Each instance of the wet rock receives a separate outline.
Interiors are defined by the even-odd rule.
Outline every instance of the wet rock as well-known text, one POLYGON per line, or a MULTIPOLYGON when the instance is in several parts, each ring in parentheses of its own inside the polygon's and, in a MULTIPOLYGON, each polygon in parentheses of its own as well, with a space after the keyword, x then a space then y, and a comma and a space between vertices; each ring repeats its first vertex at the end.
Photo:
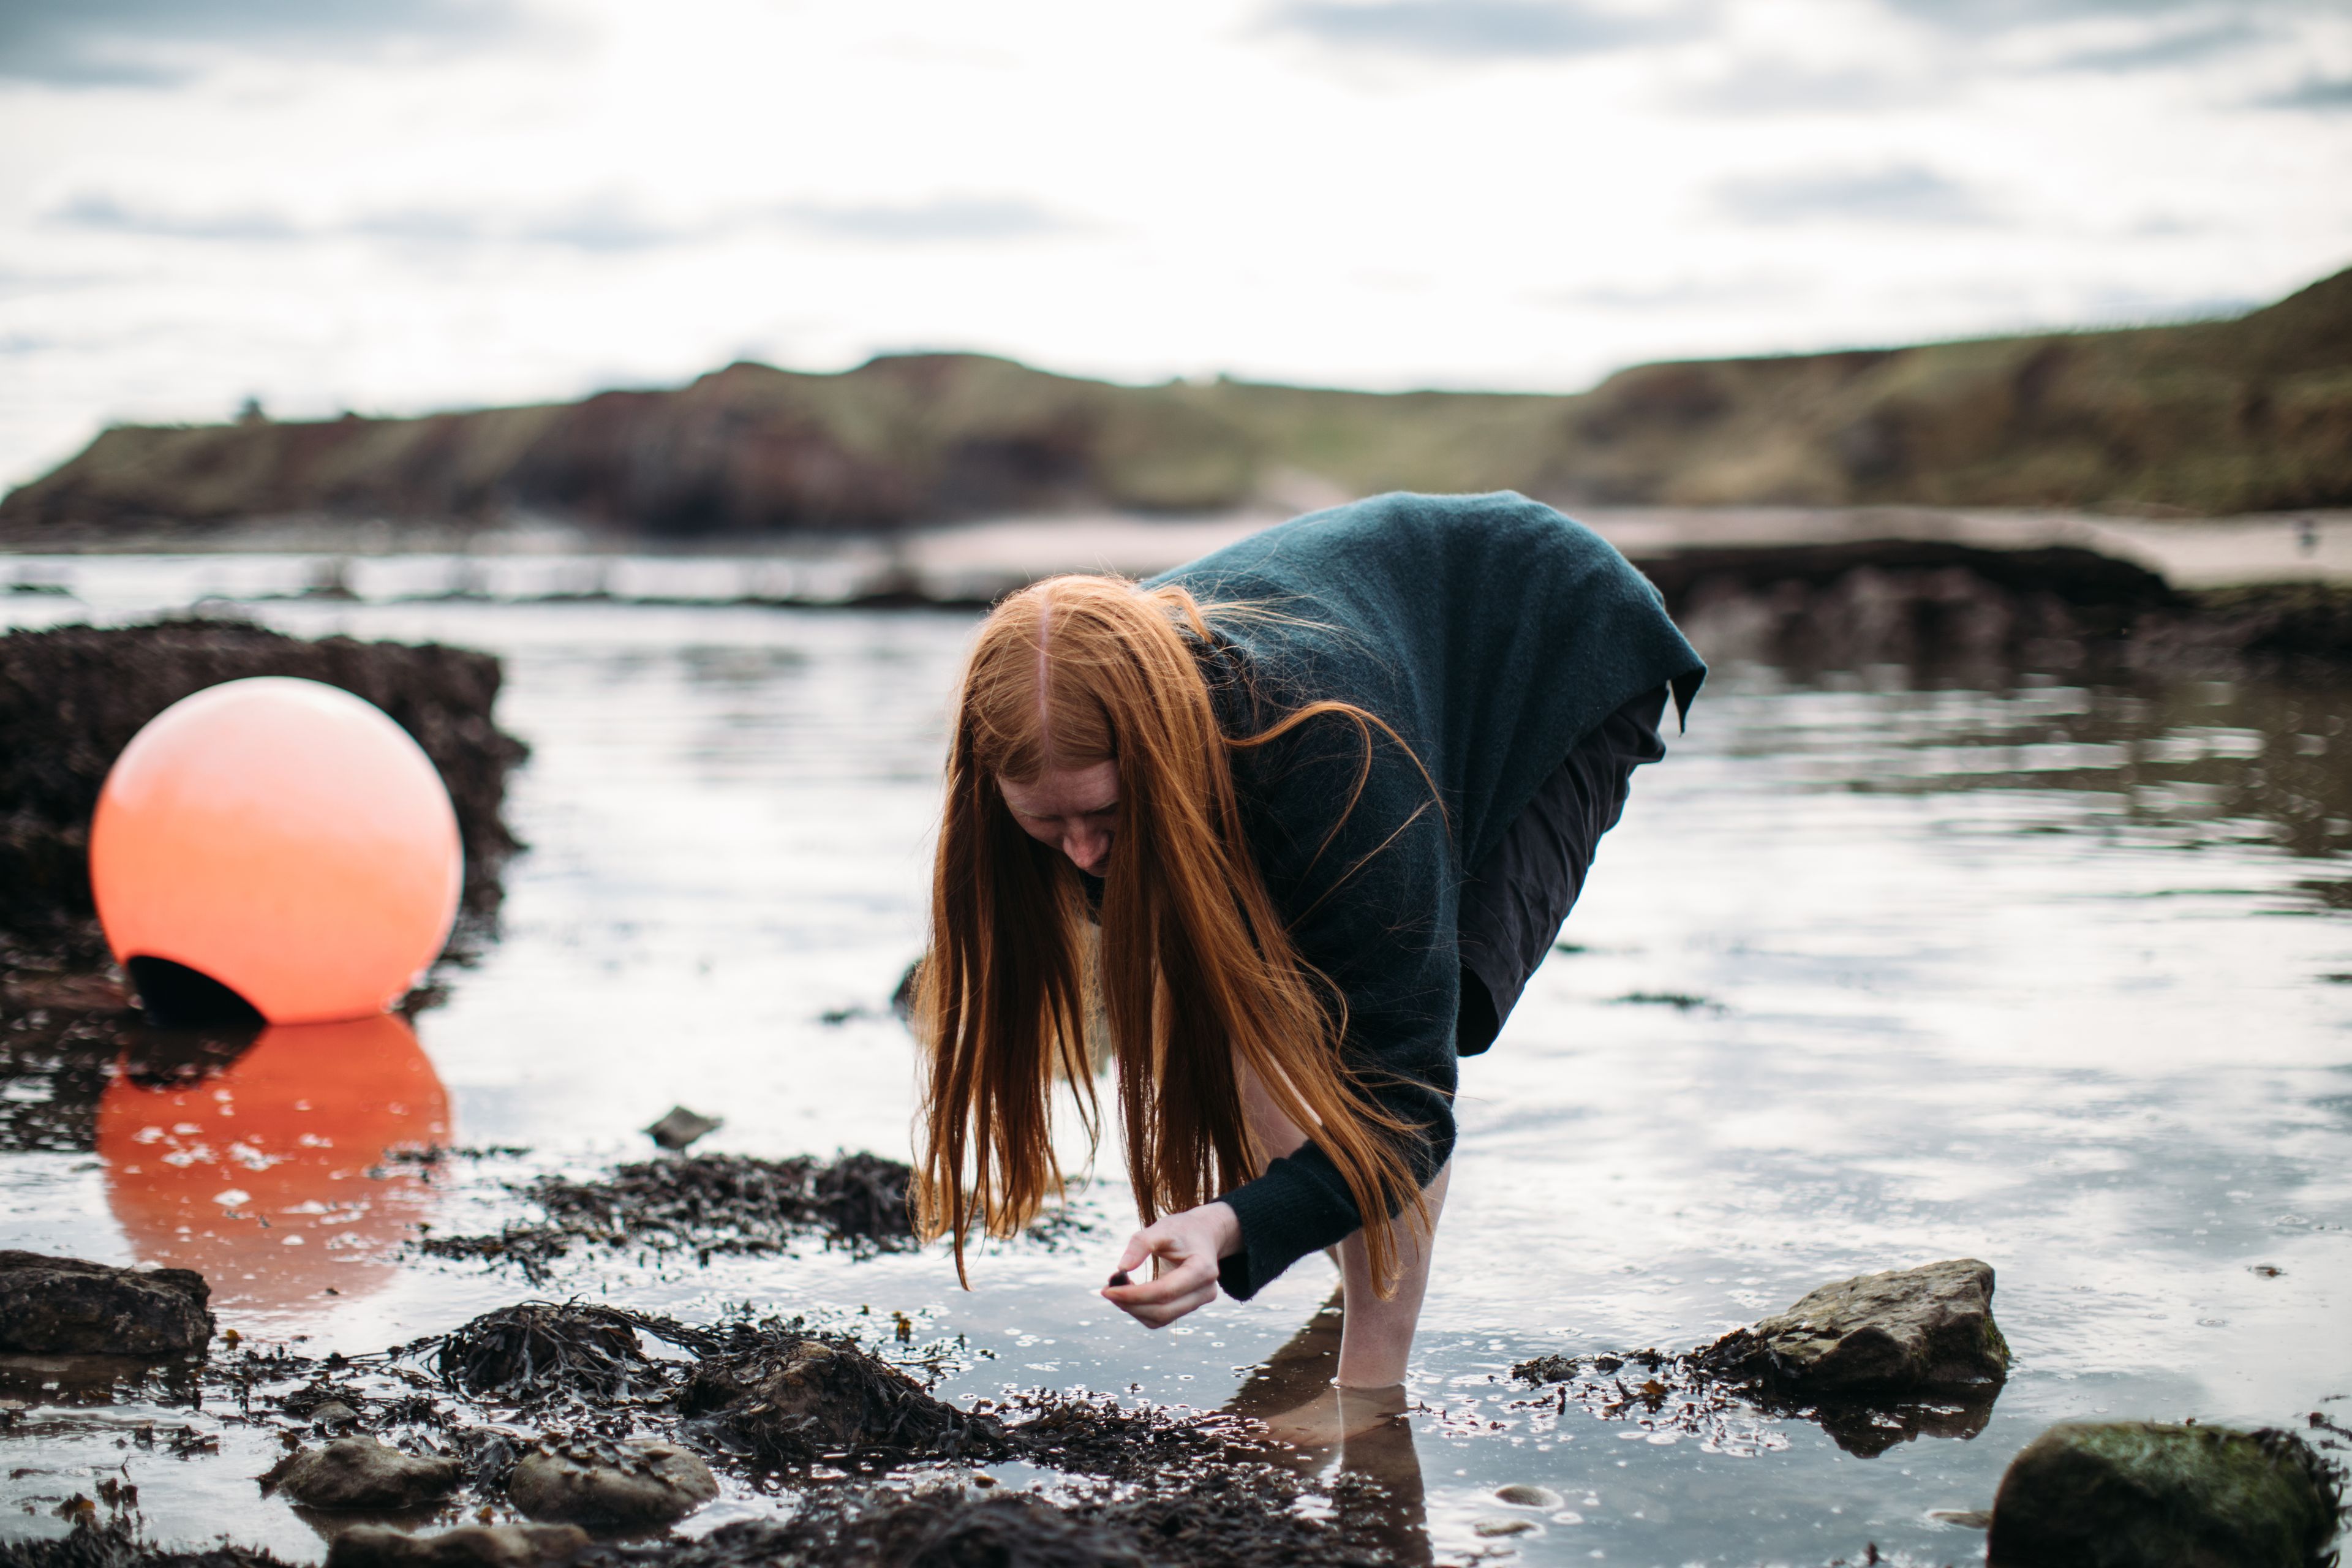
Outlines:
POLYGON ((452 1459, 412 1456, 370 1438, 348 1437, 330 1441, 320 1447, 299 1449, 262 1478, 263 1486, 299 1504, 324 1510, 400 1510, 435 1502, 457 1488, 462 1479, 462 1468, 452 1459))
POLYGON ((2056 1425, 2020 1451, 2005 1472, 1995 1499, 1987 1549, 1990 1568, 2302 1568, 2318 1563, 2336 1526, 2341 1479, 2321 1458, 2293 1434, 2137 1422, 2056 1425))
POLYGON ((1473 1534, 1482 1538, 1493 1538, 1512 1536, 1534 1531, 1537 1527, 1534 1521, 1524 1518, 1502 1516, 1486 1516, 1472 1521, 1473 1534))
POLYGON ((662 1377, 644 1351, 632 1316, 612 1309, 574 1303, 526 1302, 481 1315, 449 1335, 441 1345, 436 1367, 446 1383, 476 1394, 497 1394, 520 1401, 557 1394, 585 1394, 608 1399, 662 1385, 662 1377))
POLYGON ((339 1400, 330 1400, 315 1408, 310 1414, 310 1420, 319 1425, 329 1427, 352 1424, 359 1420, 359 1413, 351 1406, 339 1400))
POLYGON ((106 772, 137 731, 171 703, 225 680, 263 675, 302 677, 347 689, 381 708, 419 743, 449 789, 463 841, 466 910, 485 918, 497 909, 501 867, 519 847, 500 818, 506 777, 528 749, 496 727, 491 714, 502 675, 497 658, 470 650, 330 637, 310 641, 233 621, 180 620, 131 627, 70 626, 0 635, 0 938, 12 936, 25 948, 98 967, 107 960, 88 878, 88 827, 106 772))
POLYGON ((968 1414, 931 1395, 912 1379, 847 1341, 784 1335, 754 1349, 705 1360, 690 1373, 679 1397, 679 1408, 689 1417, 702 1416, 698 1430, 730 1451, 768 1464, 804 1465, 822 1459, 939 1458, 995 1450, 1003 1433, 994 1421, 968 1414))
POLYGON ((326 1559, 328 1568, 548 1568, 569 1561, 591 1544, 587 1531, 570 1524, 509 1524, 460 1528, 428 1535, 417 1535, 386 1526, 356 1525, 337 1534, 326 1559))
POLYGON ((2010 1352, 1991 1316, 1994 1269, 1977 1259, 1957 1259, 1850 1279, 1812 1290, 1786 1311, 1725 1336, 1699 1353, 1698 1363, 1711 1373, 1755 1378, 1784 1391, 1808 1396, 1897 1394, 2000 1384, 2006 1377, 2010 1352))
POLYGON ((699 1458, 677 1444, 657 1439, 641 1439, 624 1444, 577 1439, 547 1446, 524 1457, 509 1478, 509 1496, 516 1507, 535 1520, 559 1521, 604 1530, 631 1530, 665 1525, 683 1517, 717 1495, 716 1479, 699 1458))
POLYGON ((663 1149, 681 1152, 697 1141, 723 1126, 723 1119, 707 1117, 678 1104, 644 1131, 663 1149))
POLYGON ((131 1270, 83 1260, 0 1250, 0 1351, 51 1354, 161 1355, 202 1349, 211 1338, 215 1320, 206 1309, 210 1289, 201 1275, 187 1269, 131 1270))
POLYGON ((1552 1510, 1562 1508, 1565 1503, 1559 1494, 1540 1486, 1522 1484, 1510 1484, 1498 1489, 1494 1494, 1496 1500, 1510 1506, 1552 1510))

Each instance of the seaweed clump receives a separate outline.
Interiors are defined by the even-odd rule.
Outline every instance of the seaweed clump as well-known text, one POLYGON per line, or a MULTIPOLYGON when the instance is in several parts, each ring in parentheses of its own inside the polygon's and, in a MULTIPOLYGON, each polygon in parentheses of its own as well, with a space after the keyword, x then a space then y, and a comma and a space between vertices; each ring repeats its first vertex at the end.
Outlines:
POLYGON ((869 1466, 923 1459, 994 1457, 1005 1451, 1003 1427, 990 1416, 967 1413, 935 1397, 907 1373, 876 1358, 847 1339, 780 1332, 742 1350, 705 1358, 688 1373, 677 1401, 681 1414, 695 1420, 694 1432, 719 1449, 764 1466, 828 1463, 869 1466))
POLYGON ((99 1523, 81 1522, 65 1536, 0 1541, 0 1568, 291 1568, 286 1562, 265 1549, 223 1544, 194 1550, 173 1550, 143 1539, 132 1519, 118 1516, 99 1523))
POLYGON ((666 1392, 667 1380, 645 1352, 637 1333, 638 1317, 614 1309, 576 1303, 528 1302, 496 1310, 471 1321, 442 1340, 436 1366, 446 1384, 477 1395, 496 1394, 521 1403, 562 1395, 611 1401, 646 1392, 666 1392))
POLYGON ((777 1160, 731 1153, 688 1155, 623 1164, 593 1182, 549 1175, 518 1190, 546 1215, 541 1224, 512 1226, 496 1235, 428 1237, 416 1245, 430 1256, 514 1263, 534 1280, 544 1277, 548 1265, 582 1244, 695 1254, 703 1262, 716 1256, 775 1254, 813 1235, 863 1254, 917 1247, 908 1201, 909 1165, 858 1152, 828 1163, 806 1155, 777 1160))
POLYGON ((1097 1498, 1057 1502, 1024 1493, 970 1494, 950 1484, 913 1492, 845 1489, 812 1493, 792 1519, 734 1521, 692 1542, 600 1546, 579 1560, 579 1568, 764 1568, 778 1563, 824 1563, 837 1568, 1288 1568, 1299 1563, 1352 1565, 1388 1563, 1395 1558, 1339 1518, 1312 1515, 1297 1508, 1301 1489, 1295 1478, 1269 1469, 1262 1472, 1184 1476, 1181 1489, 1114 1500, 1097 1498))

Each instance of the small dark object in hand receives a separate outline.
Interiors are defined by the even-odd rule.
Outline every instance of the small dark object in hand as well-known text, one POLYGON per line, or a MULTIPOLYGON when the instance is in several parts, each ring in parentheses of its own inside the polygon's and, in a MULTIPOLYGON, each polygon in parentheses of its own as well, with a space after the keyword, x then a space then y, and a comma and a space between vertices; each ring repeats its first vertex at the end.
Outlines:
POLYGON ((1113 1273, 1109 1278, 1108 1286, 1112 1288, 1123 1287, 1131 1283, 1130 1276, 1126 1270, 1120 1270, 1113 1273))

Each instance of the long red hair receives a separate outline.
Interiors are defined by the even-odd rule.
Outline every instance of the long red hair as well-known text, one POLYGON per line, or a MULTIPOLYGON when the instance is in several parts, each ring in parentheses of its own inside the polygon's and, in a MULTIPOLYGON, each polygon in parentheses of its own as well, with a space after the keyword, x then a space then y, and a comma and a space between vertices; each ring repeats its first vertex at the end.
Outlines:
POLYGON ((1396 1271, 1395 1215, 1425 1225, 1426 1206, 1398 1145, 1410 1128, 1380 1107, 1343 1064, 1344 1000, 1296 951, 1246 843, 1228 753, 1270 742, 1318 715, 1338 714, 1357 725, 1369 770, 1375 727, 1403 745, 1385 721, 1351 703, 1310 701, 1258 734, 1227 739, 1218 729, 1207 682, 1186 639, 1212 638, 1202 606, 1178 586, 1148 590, 1122 578, 1067 575, 1041 582, 1003 600, 983 624, 962 676, 948 759, 945 807, 935 862, 929 947, 916 986, 916 1021, 929 1055, 915 1213, 923 1237, 951 1236, 961 1279, 971 1230, 1005 1237, 1025 1227, 1063 1184, 1050 1137, 1055 1079, 1071 1081, 1091 1146, 1100 1142, 1100 1111, 1086 1036, 1090 998, 1097 996, 1116 1059, 1118 1111, 1133 1187, 1144 1222, 1211 1201, 1262 1169, 1244 1122, 1242 1068, 1335 1163, 1361 1213, 1373 1275, 1384 1295, 1396 1271), (997 779, 1020 783, 1109 760, 1118 770, 1118 816, 1099 901, 1099 943, 1086 940, 1090 913, 1078 872, 1061 852, 1027 836, 1004 805, 997 779))

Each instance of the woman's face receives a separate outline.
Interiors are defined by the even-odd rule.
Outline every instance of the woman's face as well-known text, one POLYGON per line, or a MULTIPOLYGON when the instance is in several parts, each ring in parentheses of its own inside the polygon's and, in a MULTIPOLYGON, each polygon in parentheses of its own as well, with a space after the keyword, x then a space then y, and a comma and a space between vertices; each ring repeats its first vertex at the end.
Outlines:
POLYGON ((1000 777, 997 781, 1005 804, 1018 824, 1032 837, 1060 850, 1082 871, 1099 876, 1107 865, 1118 821, 1119 782, 1116 762, 1106 761, 1082 768, 1047 771, 1033 781, 1018 783, 1000 777))

